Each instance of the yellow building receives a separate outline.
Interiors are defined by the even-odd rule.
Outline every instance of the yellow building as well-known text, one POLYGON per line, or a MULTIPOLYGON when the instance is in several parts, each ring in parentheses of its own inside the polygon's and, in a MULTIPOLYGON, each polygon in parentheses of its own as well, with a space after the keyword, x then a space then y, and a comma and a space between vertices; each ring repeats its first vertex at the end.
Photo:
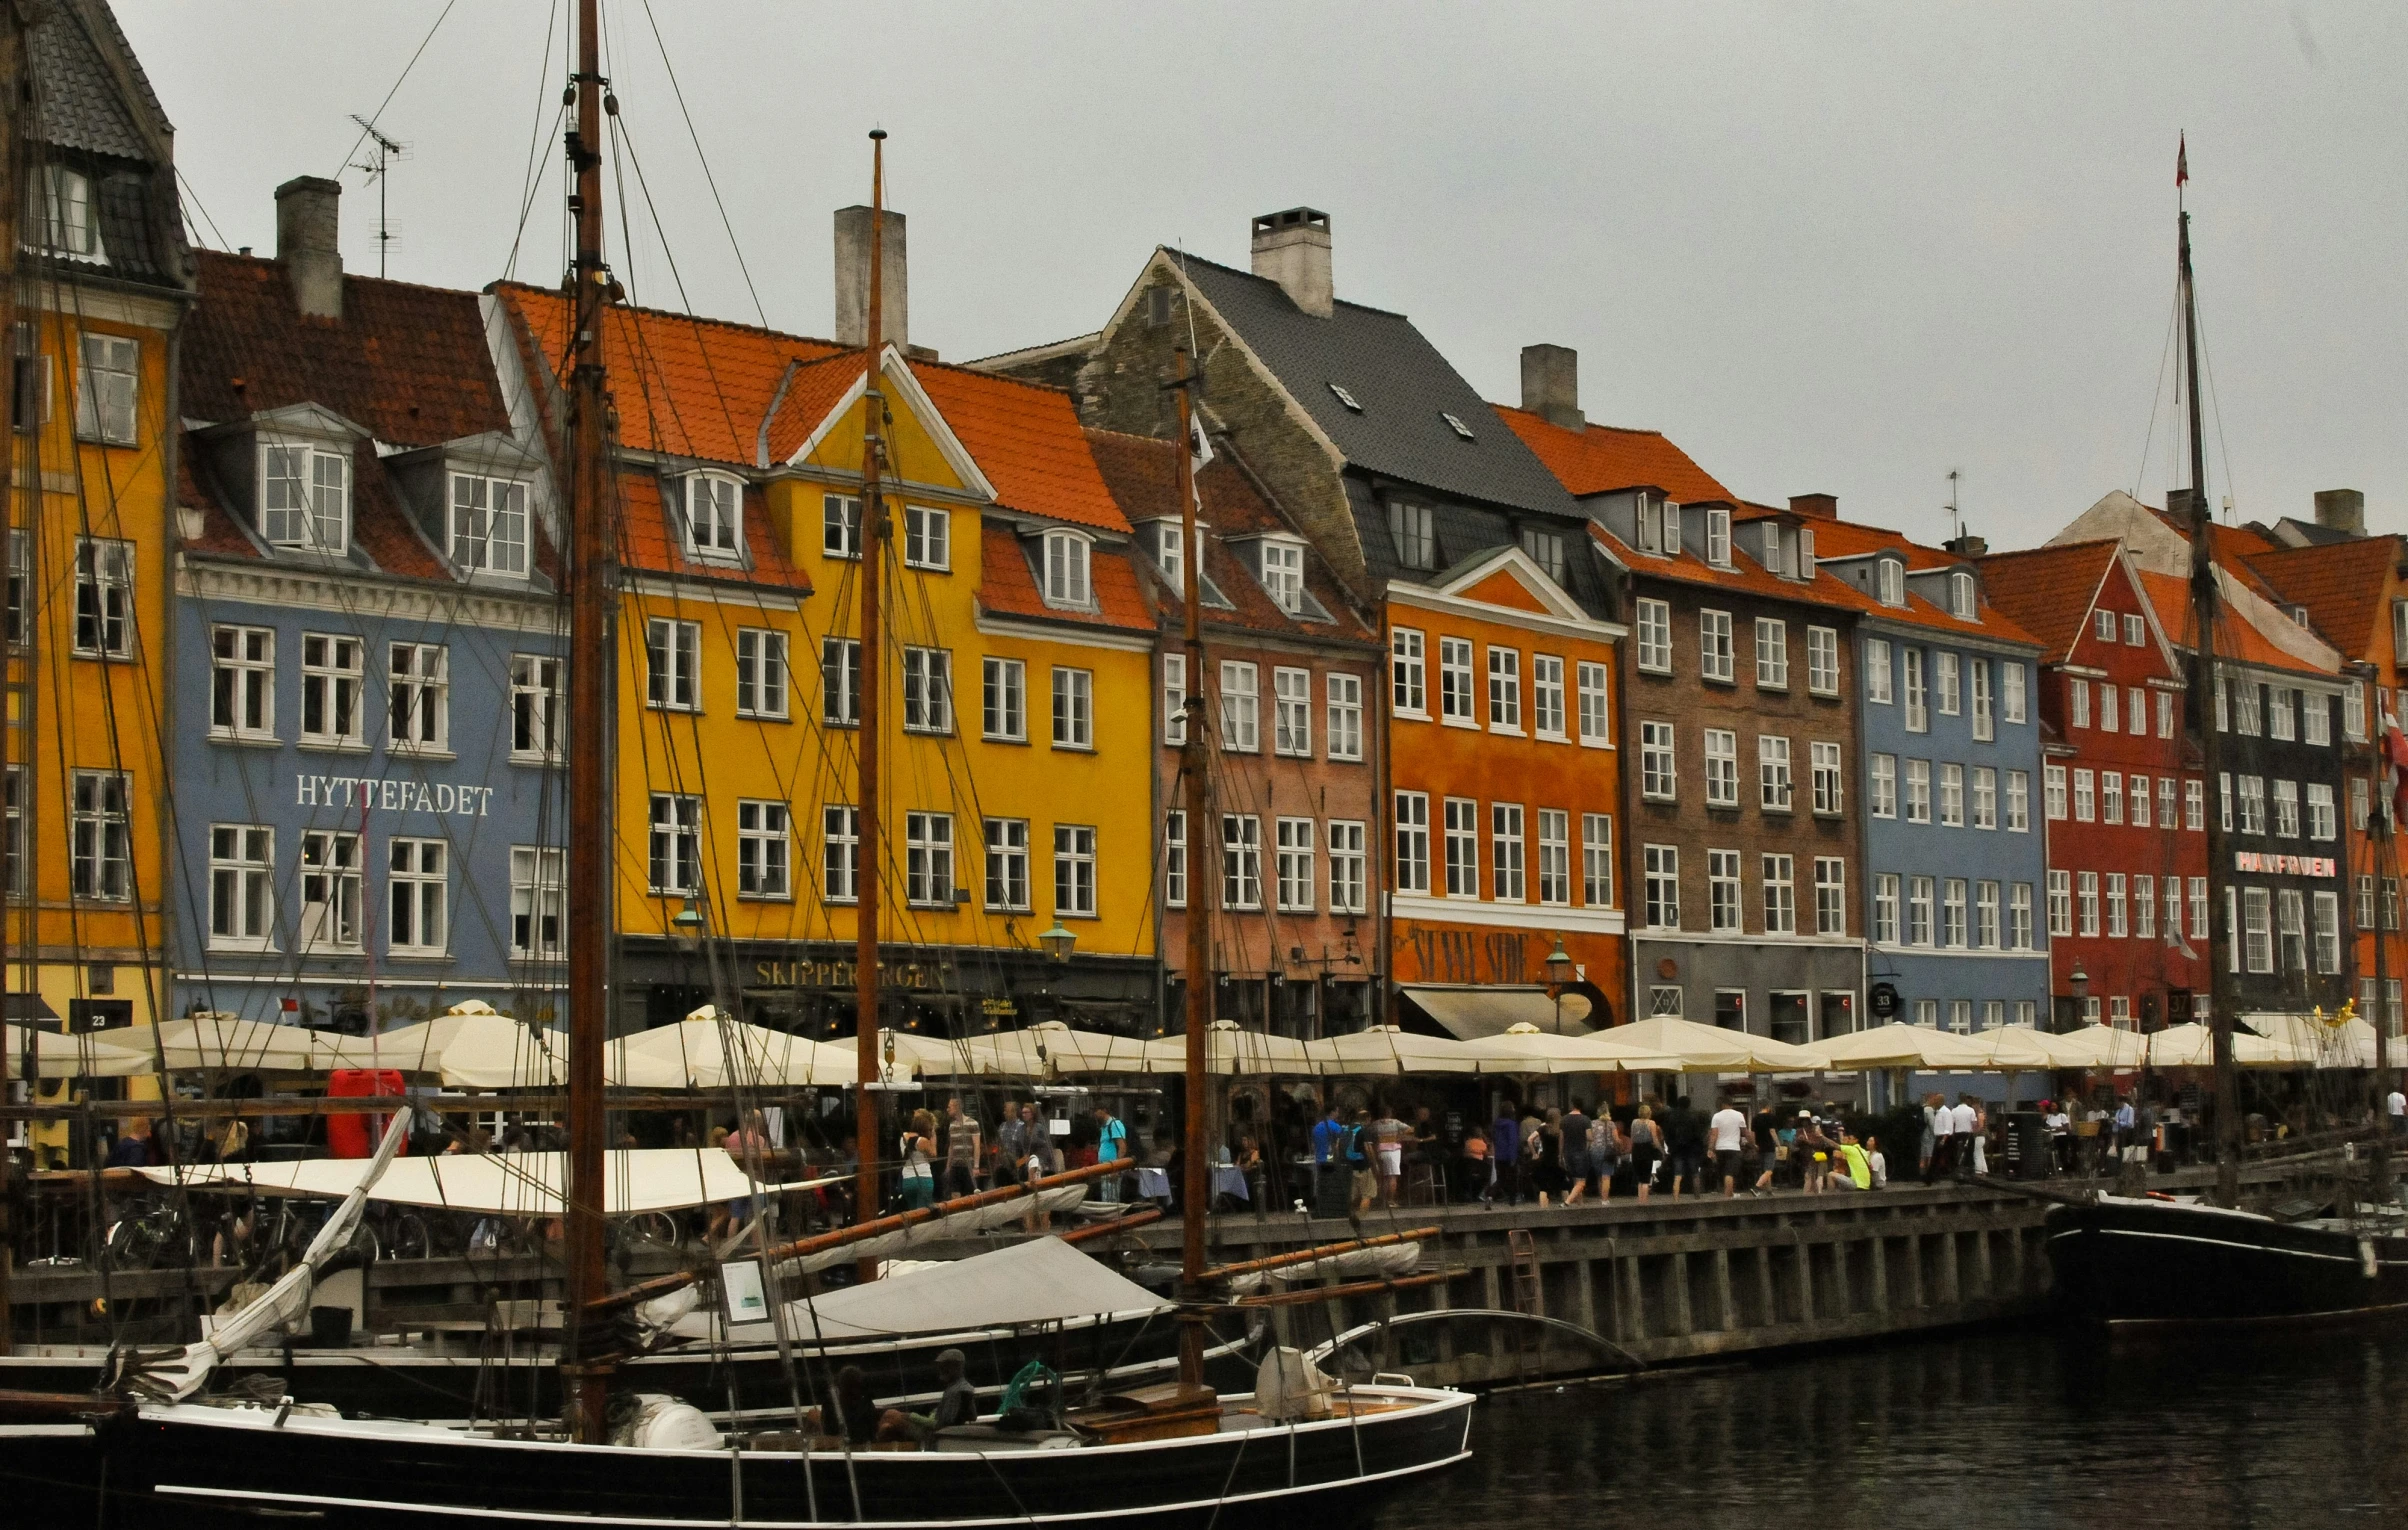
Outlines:
MULTIPOLYGON (((759 1022, 831 1035, 852 1029, 857 847, 864 354, 857 349, 649 310, 620 309, 612 317, 608 362, 621 425, 617 508, 626 597, 618 630, 617 920, 622 935, 619 1028, 662 1023, 713 1000, 759 1022)), ((1066 394, 915 358, 890 345, 882 358, 888 446, 883 665, 882 927, 893 1024, 951 1036, 1050 1018, 1137 1030, 1155 1020, 1160 991, 1153 946, 1152 630, 1129 559, 1130 529, 1097 470, 1066 394), (1058 923, 1078 938, 1069 964, 1048 961, 1036 936, 1058 923)), ((533 396, 552 397, 566 314, 557 294, 500 286, 517 361, 541 378, 533 396)))

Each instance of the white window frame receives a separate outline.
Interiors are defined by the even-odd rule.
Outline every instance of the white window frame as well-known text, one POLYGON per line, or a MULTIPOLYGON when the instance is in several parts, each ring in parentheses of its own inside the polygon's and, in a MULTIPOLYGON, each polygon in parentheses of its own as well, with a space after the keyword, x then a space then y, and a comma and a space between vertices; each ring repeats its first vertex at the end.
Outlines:
POLYGON ((1362 676, 1329 670, 1324 676, 1324 692, 1326 712, 1326 757, 1332 761, 1359 761, 1363 760, 1363 691, 1362 676))
MULTIPOLYGON (((1023 743, 1027 742, 1026 665, 1021 659, 990 655, 982 659, 982 738, 991 741, 1023 743)), ((1173 742, 1184 742, 1184 722, 1179 735, 1173 742)), ((1180 655, 1182 670, 1180 678, 1184 683, 1184 657, 1180 655)))
POLYGON ((286 438, 263 438, 257 443, 258 532, 271 547, 341 556, 348 554, 353 523, 352 458, 349 449, 312 441, 286 438))
POLYGON ((647 883, 649 894, 658 897, 697 896, 702 886, 701 845, 702 798, 689 794, 654 792, 650 794, 648 830, 647 883))
POLYGON ((1054 912, 1057 918, 1098 918, 1100 877, 1097 828, 1093 825, 1057 824, 1054 828, 1054 912))
POLYGON ((2006 784, 2006 803, 2005 822, 2008 832, 2025 833, 2030 832, 2030 805, 2029 772, 2011 769, 2005 772, 2006 784))
POLYGON ((1863 644, 1866 666, 1865 699, 1867 703, 1887 705, 1893 702, 1892 646, 1887 639, 1868 638, 1863 644))
POLYGON ((1093 671, 1082 668, 1055 666, 1052 671, 1051 685, 1052 705, 1051 748, 1064 751, 1092 752, 1094 748, 1093 671))
POLYGON ((1778 618, 1756 617, 1754 625, 1756 684, 1759 689, 1786 691, 1789 687, 1789 664, 1786 622, 1778 618))
POLYGON ((1928 732, 1930 727, 1924 675, 1924 650, 1914 647, 1903 647, 1902 652, 1904 703, 1904 724, 1906 731, 1914 733, 1928 732))
POLYGON ((860 867, 859 810, 855 805, 828 802, 821 809, 821 893, 824 902, 831 904, 857 904, 860 867))
POLYGON ((1042 554, 1040 591, 1046 605, 1059 609, 1092 610, 1094 606, 1092 587, 1092 539, 1083 533, 1056 528, 1045 531, 1041 540, 1042 554))
POLYGON ((210 630, 211 677, 209 738, 223 742, 263 743, 276 741, 275 711, 276 635, 274 628, 214 623, 210 630))
POLYGON ((861 556, 862 524, 862 499, 858 496, 828 492, 822 494, 822 532, 821 553, 824 558, 858 560, 861 556))
POLYGON ((449 842, 441 838, 394 837, 387 841, 387 953, 397 957, 435 958, 445 955, 449 948, 449 842))
POLYGON ((1792 771, 1791 739, 1781 735, 1759 735, 1757 739, 1759 768, 1759 811, 1785 813, 1794 812, 1794 779, 1792 771))
POLYGON ((1761 890, 1764 933, 1794 936, 1797 932, 1797 911, 1795 881, 1795 857, 1788 853, 1765 852, 1760 854, 1761 890))
POLYGON ((1445 725, 1472 728, 1479 727, 1474 687, 1473 644, 1467 639, 1441 636, 1439 662, 1440 721, 1445 725))
POLYGON ((266 952, 276 948, 274 828, 263 824, 221 823, 210 826, 208 948, 215 951, 266 952))
POLYGON ((1285 757, 1310 758, 1313 752, 1311 673, 1308 669, 1277 666, 1273 668, 1274 754, 1285 757))
POLYGON ((1708 927, 1709 933, 1740 934, 1745 932, 1742 886, 1741 853, 1735 850, 1718 848, 1707 851, 1708 927))
POLYGON ((510 852, 510 919, 509 952, 513 961, 556 962, 566 958, 565 912, 566 852, 563 848, 513 845, 510 852))
POLYGON ((1537 903, 1550 906, 1569 906, 1571 901, 1570 820, 1567 810, 1540 807, 1535 811, 1537 903))
POLYGON ((955 907, 955 855, 954 818, 952 813, 918 810, 905 813, 905 891, 907 907, 947 911, 955 907))
POLYGON ((1642 598, 1636 602, 1637 666, 1642 672, 1670 674, 1673 667, 1670 603, 1659 599, 1642 598))
POLYGON ((1429 798, 1427 792, 1398 790, 1393 795, 1396 891, 1404 894, 1428 896, 1432 889, 1432 855, 1429 798))
POLYGON ((1309 913, 1316 911, 1318 826, 1313 818, 1280 816, 1274 824, 1274 861, 1276 906, 1280 912, 1309 913))
POLYGON ((739 627, 736 634, 736 716, 765 721, 785 721, 790 719, 790 692, 789 635, 780 629, 739 627))
POLYGON ((1363 915, 1368 911, 1368 825, 1361 820, 1330 820, 1326 826, 1329 855, 1329 913, 1363 915))
POLYGON ((297 946, 300 951, 349 953, 362 950, 365 883, 363 835, 353 830, 308 829, 301 836, 296 912, 299 920, 297 946))
POLYGON ((79 440, 129 448, 138 445, 142 344, 133 338, 84 332, 79 338, 76 431, 79 440))
POLYGON ((1871 756, 1869 772, 1870 791, 1869 810, 1871 817, 1879 819, 1896 819, 1899 809, 1898 761, 1896 755, 1877 752, 1871 756))
POLYGON ((1670 722, 1641 721, 1642 796, 1645 800, 1669 802, 1677 800, 1677 755, 1673 726, 1670 722))
POLYGON ((1645 928, 1657 930, 1677 930, 1681 928, 1679 850, 1675 845, 1648 844, 1643 847, 1644 908, 1645 928))
POLYGON ((738 896, 750 900, 786 901, 792 898, 792 815, 786 802, 770 799, 738 799, 738 896))
POLYGON ((447 552, 452 564, 468 573, 498 575, 515 579, 527 577, 530 565, 531 518, 529 512, 531 490, 526 482, 514 478, 450 471, 447 552))
POLYGON ((1253 661, 1225 661, 1220 664, 1219 707, 1221 748, 1227 752, 1254 754, 1260 752, 1260 715, 1259 668, 1253 661))
POLYGON ((1558 742, 1566 741, 1566 705, 1564 660, 1559 656, 1535 652, 1531 659, 1531 727, 1533 735, 1539 739, 1558 742))
POLYGON ((1710 808, 1735 808, 1739 807, 1737 737, 1734 730, 1709 728, 1703 730, 1704 782, 1705 803, 1710 808))
POLYGON ((1727 611, 1704 609, 1699 612, 1700 677, 1702 681, 1735 685, 1735 665, 1732 614, 1727 611))
POLYGON ((1615 905, 1615 872, 1612 815, 1585 812, 1582 816, 1582 903, 1584 907, 1609 908, 1615 905))
POLYGON ((946 736, 954 732, 954 693, 951 649, 908 646, 903 647, 903 732, 946 736))
POLYGON ((1844 812, 1844 780, 1840 745, 1836 742, 1810 740, 1810 766, 1811 770, 1813 814, 1824 817, 1838 817, 1844 812))
POLYGON ((1475 900, 1480 896, 1480 848, 1481 828, 1477 800, 1449 797, 1442 802, 1442 841, 1446 878, 1445 896, 1452 899, 1475 900))
POLYGON ((118 539, 79 537, 76 544, 73 652, 77 657, 119 661, 134 659, 134 634, 137 621, 134 594, 135 572, 134 543, 118 539))
POLYGON ((1262 908, 1262 847, 1260 819, 1254 815, 1222 814, 1221 850, 1222 908, 1233 911, 1254 911, 1262 908))
POLYGON ((1526 878, 1526 820, 1523 804, 1495 802, 1490 805, 1490 866, 1492 901, 1518 903, 1527 901, 1526 878))
POLYGON ((1816 934, 1823 936, 1845 937, 1847 933, 1845 861, 1838 857, 1815 857, 1814 862, 1816 914, 1816 934))
POLYGON ((1283 612, 1291 616, 1303 615, 1305 594, 1304 547, 1301 542, 1283 538, 1265 538, 1258 543, 1261 581, 1266 591, 1283 612))
POLYGON ((1829 697, 1839 695, 1840 671, 1838 634, 1835 628, 1810 625, 1807 629, 1808 687, 1810 695, 1829 697))
POLYGON ((1394 717, 1428 721, 1425 634, 1418 629, 1395 628, 1391 637, 1391 707, 1394 717))
POLYGON ((2027 719, 2026 689, 2026 672, 2022 662, 2003 661, 2000 667, 2001 691, 2001 716, 2003 721, 2010 724, 2024 724, 2027 719))
POLYGON ((699 667, 700 623, 672 618, 652 617, 646 623, 646 677, 648 709, 694 713, 701 712, 699 667))
POLYGON ((1594 661, 1579 661, 1575 671, 1580 743, 1585 747, 1613 747, 1610 666, 1594 661))
POLYGON ((395 642, 388 644, 387 687, 388 752, 442 757, 450 753, 448 644, 395 642))
MULTIPOLYGON (((1025 912, 1031 910, 1030 857, 1030 822, 1024 818, 988 817, 983 824, 985 855, 983 886, 983 906, 990 911, 1025 912)), ((1169 897, 1166 882, 1166 906, 1184 905, 1184 846, 1180 846, 1181 862, 1176 873, 1180 883, 1176 904, 1169 897)))
POLYGON ((357 635, 303 632, 301 666, 302 699, 298 722, 298 742, 305 748, 360 750, 365 749, 365 641, 357 635), (320 726, 312 729, 313 711, 320 726))
POLYGON ((941 508, 907 504, 905 508, 905 535, 904 564, 907 568, 936 572, 950 572, 950 512, 941 508))
POLYGON ((857 727, 860 721, 861 649, 860 639, 830 635, 821 640, 820 678, 821 690, 821 721, 824 726, 857 727))

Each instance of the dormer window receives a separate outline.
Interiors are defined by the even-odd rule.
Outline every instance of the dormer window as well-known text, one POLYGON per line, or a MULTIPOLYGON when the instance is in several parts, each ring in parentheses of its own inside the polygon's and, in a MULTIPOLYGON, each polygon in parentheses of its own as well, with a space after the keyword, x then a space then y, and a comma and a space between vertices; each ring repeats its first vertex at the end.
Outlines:
POLYGON ((1682 549, 1682 510, 1678 503, 1667 499, 1662 503, 1661 512, 1665 550, 1667 555, 1677 557, 1682 549))
POLYGON ((860 558, 861 518, 861 502, 858 496, 831 494, 823 495, 823 552, 826 557, 853 559, 860 558))
POLYGON ((102 260, 104 255, 92 184, 84 174, 53 165, 47 168, 42 184, 43 200, 36 224, 44 248, 52 253, 85 260, 102 260))
POLYGON ((1043 538, 1043 597, 1047 604, 1085 609, 1091 607, 1090 558, 1091 544, 1085 536, 1065 530, 1047 531, 1043 538))
MULTIPOLYGON (((1145 549, 1174 592, 1183 591, 1185 574, 1181 545, 1181 522, 1174 520, 1160 520, 1148 523, 1145 549)), ((1203 528, 1199 522, 1198 531, 1200 541, 1203 528)))
POLYGON ((1680 506, 1669 500, 1658 501, 1642 495, 1638 502, 1640 550, 1668 557, 1677 557, 1681 551, 1680 506))
POLYGON ((1895 559, 1883 558, 1877 562, 1878 578, 1877 597, 1883 605, 1903 607, 1906 603, 1903 562, 1895 559))
POLYGON ((1951 614, 1961 620, 1972 621, 1978 618, 1975 580, 1971 572, 1953 571, 1949 577, 1950 604, 1951 614))
POLYGON ((1265 540, 1260 544, 1261 578, 1266 590, 1285 612, 1292 616, 1303 611, 1304 591, 1304 549, 1300 543, 1278 540, 1265 540))
POLYGON ((1728 569, 1731 565, 1731 511, 1726 507, 1709 507, 1705 513, 1705 545, 1707 562, 1718 568, 1728 569))
POLYGON ((1761 525, 1763 545, 1761 559, 1764 569, 1776 575, 1784 573, 1784 564, 1781 555, 1780 524, 1773 520, 1766 520, 1761 525))
POLYGON ((1434 510, 1428 506, 1392 500, 1388 508, 1392 540, 1398 561, 1406 568, 1427 570, 1435 567, 1437 551, 1434 510))
POLYGON ((1567 572, 1564 539, 1561 533, 1552 530, 1531 527, 1521 530, 1520 546, 1559 586, 1565 582, 1567 572))
POLYGON ((1816 574, 1814 546, 1814 534, 1811 528, 1801 527, 1797 532, 1798 564, 1797 577, 1806 581, 1812 581, 1816 574))
POLYGON ((342 555, 347 552, 351 519, 351 460, 347 453, 321 446, 292 442, 264 442, 260 448, 260 534, 274 547, 342 555))
POLYGON ((685 501, 684 527, 686 552, 690 557, 707 562, 741 562, 743 548, 742 525, 742 486, 740 481, 723 474, 695 472, 683 478, 685 501))
POLYGON ((449 556, 460 569, 523 577, 528 571, 527 485, 513 480, 457 473, 451 475, 449 556))

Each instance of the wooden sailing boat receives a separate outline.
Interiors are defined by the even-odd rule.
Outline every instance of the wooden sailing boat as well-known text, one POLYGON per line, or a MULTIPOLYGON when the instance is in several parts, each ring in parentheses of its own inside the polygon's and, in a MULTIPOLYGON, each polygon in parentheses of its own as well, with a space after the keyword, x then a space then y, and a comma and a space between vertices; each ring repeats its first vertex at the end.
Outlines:
MULTIPOLYGON (((2395 1206, 2374 1222, 2359 1214, 2287 1219, 2243 1209, 2241 1192, 2242 1124, 2234 1043, 2237 1004, 2228 953, 2237 932, 2222 924, 2211 926, 2207 964, 2211 979, 2217 1179, 2213 1200, 2097 1194, 2049 1212, 2047 1244, 2059 1308, 2078 1322, 2128 1334, 2152 1331, 2348 1321, 2408 1312, 2408 1240, 2395 1206)), ((2200 374, 2189 214, 2179 211, 2179 278, 2188 394, 2190 595, 2199 648, 2192 705, 2222 683, 2215 653, 2222 603, 2214 555, 2212 513, 2205 489, 2200 374)), ((2211 908, 2233 865, 2220 815, 2207 815, 2207 876, 2211 908)), ((2212 715, 2199 718, 2203 781, 2219 781, 2223 745, 2212 715)), ((2376 1025, 2378 1080, 2387 1064, 2385 1026, 2376 1025)), ((2187 181, 2186 155, 2176 185, 2187 181)))
MULTIPOLYGON (((862 1449, 832 1409, 821 1428, 725 1436, 689 1404, 613 1391, 622 1355, 616 1316, 642 1294, 609 1292, 603 1222, 608 905, 607 702, 613 562, 605 499, 611 404, 603 368, 602 320, 618 293, 603 255, 598 0, 579 0, 569 159, 574 175, 576 347, 566 431, 571 635, 569 790, 571 1028, 566 1193, 568 1315, 558 1366, 563 1407, 557 1428, 514 1432, 342 1416, 323 1406, 203 1397, 209 1345, 154 1373, 152 1386, 51 1408, 34 1422, 0 1428, 0 1479, 23 1514, 98 1517, 124 1507, 181 1525, 251 1523, 266 1515, 359 1526, 468 1521, 491 1525, 987 1524, 1002 1516, 1029 1523, 1213 1525, 1234 1509, 1305 1513, 1324 1523, 1360 1523, 1391 1493, 1466 1456, 1470 1396, 1397 1384, 1336 1390, 1288 1355, 1268 1368, 1274 1387, 1251 1398, 1219 1399, 1201 1384, 1204 1235, 1193 1215, 1182 1266, 1191 1310, 1173 1407, 1142 1398, 1091 1428, 1073 1419, 947 1431, 927 1450, 862 1449)), ((871 1081, 876 1059, 875 746, 871 712, 863 728, 863 901, 859 935, 862 1203, 875 1198, 877 1153, 871 1081)), ((877 695, 875 578, 864 584, 864 699, 877 695)), ((1201 1111, 1190 1109, 1189 1207, 1203 1208, 1201 1111)), ((1203 1099, 1203 1028, 1189 1026, 1189 1100, 1203 1099)), ((874 308, 868 334, 873 431, 882 340, 874 308)), ((863 529, 878 536, 884 514, 871 476, 863 529)), ((271 1310, 309 1298, 307 1266, 271 1310)))

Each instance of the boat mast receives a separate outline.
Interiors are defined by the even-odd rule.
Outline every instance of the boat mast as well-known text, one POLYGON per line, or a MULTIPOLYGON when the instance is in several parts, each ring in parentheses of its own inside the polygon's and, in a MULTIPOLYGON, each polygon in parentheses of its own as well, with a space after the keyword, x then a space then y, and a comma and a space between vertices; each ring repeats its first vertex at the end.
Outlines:
POLYGON ((1210 814, 1203 647, 1200 628, 1201 547, 1198 533, 1194 452, 1193 376, 1189 351, 1183 343, 1176 347, 1176 375, 1171 385, 1177 402, 1176 482, 1181 518, 1185 728, 1182 754, 1187 884, 1184 1090, 1185 1120, 1182 1196, 1182 1263, 1179 1341, 1180 1382, 1190 1386, 1202 1386, 1206 1335, 1202 1308, 1210 1171, 1205 1152, 1206 1052, 1214 991, 1210 973, 1212 904, 1219 877, 1208 873, 1204 853, 1210 814))
MULTIPOLYGON (((13 538, 17 524, 13 471, 17 436, 15 366, 32 364, 20 355, 15 312, 21 243, 16 216, 25 204, 23 138, 26 110, 0 111, 0 337, 5 337, 10 364, 6 397, 0 401, 0 530, 13 538)), ((22 675, 0 675, 0 696, 12 703, 13 719, 0 715, 0 762, 32 755, 32 658, 27 654, 22 675)), ((8 1101, 11 1061, 6 1044, 12 952, 19 887, 4 876, 5 862, 0 860, 0 1104, 8 1101)), ((13 1234, 10 1217, 12 1163, 6 1142, 7 1128, 0 1125, 0 1357, 11 1353, 13 1234)), ((24 16, 16 4, 0 6, 0 98, 16 104, 25 100, 21 79, 24 56, 24 16)), ((22 951, 28 974, 25 992, 38 992, 35 962, 38 943, 30 914, 22 951)), ((34 630, 33 605, 37 597, 29 569, 22 618, 27 641, 34 630)), ((39 502, 38 487, 29 496, 26 516, 29 557, 39 502)), ((34 1015, 23 1017, 30 1059, 34 1015)), ((21 801, 32 802, 29 782, 20 785, 21 801)), ((19 859, 29 859, 29 838, 19 846, 19 859)), ((32 1099, 34 1069, 28 1067, 28 1096, 32 1099)), ((25 1127, 30 1147, 34 1122, 28 1117, 25 1127)), ((0 666, 10 663, 0 652, 0 666)))
MULTIPOLYGON (((2396 832, 2396 799, 2384 791, 2384 775, 2387 747, 2380 724, 2383 713, 2378 686, 2375 706, 2370 715, 2369 731, 2377 744, 2368 766, 2370 809, 2367 826, 2372 844, 2371 868, 2376 882, 2373 1013, 2368 1018, 2374 1029, 2374 1072, 2370 1094, 2375 1131, 2370 1157, 2374 1200, 2390 1199, 2389 1137, 2391 1129, 2386 1100, 2394 1085, 2390 1075, 2387 946, 2397 920, 2397 896, 2391 893, 2393 836, 2396 832)), ((2351 685, 2364 683, 2353 677, 2351 685)))
MULTIPOLYGON (((2187 208, 2181 206, 2182 189, 2187 181, 2187 151, 2178 160, 2179 280, 2184 326, 2190 458, 2189 527, 2192 542, 2191 595, 2198 638, 2200 693, 2194 699, 2201 737, 2203 779, 2208 790, 2221 793, 2220 744, 2213 702, 2223 686, 2215 655, 2214 637, 2220 606, 2213 550, 2213 521, 2206 489, 2193 271, 2187 208)), ((2210 935, 2207 943, 2215 1090, 2218 1202, 2227 1207, 2238 1206, 2241 1130, 2234 1052, 2235 998, 2229 978, 2230 954, 2235 932, 2226 919, 2219 935, 2213 907, 2215 890, 2228 885, 2228 850, 2220 805, 2206 816, 2207 871, 2211 895, 2210 935)))
POLYGON ((594 1307, 606 1296, 604 1051, 608 1022, 608 945, 611 923, 608 781, 612 538, 605 514, 609 411, 602 326, 614 287, 604 258, 601 159, 603 87, 598 58, 598 0, 579 0, 577 71, 570 86, 576 115, 565 146, 574 181, 569 207, 575 222, 575 258, 571 273, 574 342, 567 413, 570 647, 567 824, 568 1069, 568 1136, 564 1200, 567 1297, 561 1362, 564 1410, 576 1441, 596 1445, 605 1439, 608 1366, 602 1359, 608 1327, 594 1307))
MULTIPOLYGON (((861 558, 858 722, 857 923, 856 956, 857 1051, 855 1222, 874 1218, 879 1208, 877 1085, 881 1075, 879 1023, 879 919, 881 854, 879 768, 882 717, 881 596, 887 528, 882 496, 884 399, 881 381, 882 345, 883 129, 872 130, 873 174, 863 408, 862 496, 857 550, 861 558)), ((864 1283, 877 1277, 877 1260, 864 1258, 857 1266, 857 1277, 864 1283)))

